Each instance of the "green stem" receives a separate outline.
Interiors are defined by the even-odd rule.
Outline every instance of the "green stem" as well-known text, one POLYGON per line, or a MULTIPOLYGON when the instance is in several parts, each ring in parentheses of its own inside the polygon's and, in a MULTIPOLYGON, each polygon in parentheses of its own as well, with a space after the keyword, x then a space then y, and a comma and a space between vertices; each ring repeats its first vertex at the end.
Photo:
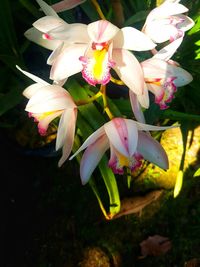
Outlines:
POLYGON ((111 120, 112 120, 114 116, 113 115, 110 110, 107 103, 106 90, 106 85, 101 85, 100 92, 101 90, 103 100, 104 110, 110 119, 111 120))
POLYGON ((91 97, 87 99, 75 101, 75 104, 78 106, 84 105, 90 103, 94 101, 98 98, 102 96, 102 94, 103 93, 99 92, 98 93, 91 97))
POLYGON ((91 0, 92 3, 95 7, 97 11, 97 12, 99 15, 101 19, 106 20, 106 19, 97 1, 95 0, 91 0))

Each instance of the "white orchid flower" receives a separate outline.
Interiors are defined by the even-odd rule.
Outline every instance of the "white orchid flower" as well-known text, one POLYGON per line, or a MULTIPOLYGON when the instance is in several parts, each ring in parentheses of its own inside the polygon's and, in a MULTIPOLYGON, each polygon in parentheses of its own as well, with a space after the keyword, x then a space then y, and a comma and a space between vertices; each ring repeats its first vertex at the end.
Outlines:
POLYGON ((177 62, 175 62, 170 59, 176 51, 180 44, 181 44, 182 38, 179 38, 162 49, 158 52, 150 59, 141 62, 142 67, 144 75, 144 79, 146 83, 146 87, 149 91, 155 95, 155 101, 160 107, 160 109, 165 109, 169 107, 167 103, 170 103, 174 97, 175 92, 177 91, 177 87, 180 87, 189 84, 193 79, 192 75, 188 72, 179 66, 177 62))
MULTIPOLYGON (((110 69, 113 68, 116 72, 121 80, 133 91, 137 94, 142 94, 144 84, 143 79, 143 74, 139 63, 135 56, 128 50, 141 51, 153 49, 156 45, 145 34, 131 27, 127 27, 120 29, 108 21, 104 20, 93 22, 88 25, 77 23, 69 24, 56 15, 54 9, 51 13, 51 7, 48 7, 48 11, 45 11, 46 16, 36 21, 33 25, 36 30, 42 33, 47 42, 61 42, 56 44, 56 48, 50 56, 47 62, 48 64, 52 65, 50 76, 51 79, 61 84, 60 81, 66 81, 67 78, 81 71, 84 79, 90 84, 95 86, 97 84, 107 84, 110 80, 110 69)), ((34 29, 25 34, 32 41, 32 32, 35 33, 34 29)), ((44 2, 40 0, 39 2, 44 2)))
MULTIPOLYGON (((51 79, 57 81, 65 79, 76 73, 81 72, 84 79, 90 84, 94 86, 97 84, 107 84, 111 79, 110 69, 113 68, 116 72, 121 80, 133 91, 137 94, 142 94, 144 84, 143 81, 143 74, 139 63, 135 56, 128 50, 135 50, 139 51, 152 49, 156 45, 148 38, 146 39, 145 35, 139 31, 131 27, 126 27, 120 30, 120 29, 111 23, 105 20, 100 20, 89 24, 85 29, 85 24, 81 32, 84 33, 87 28, 87 33, 83 38, 79 35, 83 39, 78 41, 69 33, 68 37, 72 41, 74 38, 74 43, 64 47, 58 52, 54 52, 48 60, 48 63, 52 64, 50 76, 51 79)), ((57 38, 55 32, 53 32, 53 38, 57 38)), ((47 33, 52 36, 51 32, 47 33)), ((60 32, 58 38, 60 38, 60 32)))
MULTIPOLYGON (((66 39, 67 37, 68 31, 73 32, 73 37, 77 40, 75 41, 79 42, 79 37, 83 31, 82 27, 80 32, 79 24, 80 26, 85 25, 83 24, 77 23, 69 24, 63 20, 59 17, 54 9, 45 2, 42 0, 37 0, 38 4, 40 5, 41 9, 45 14, 46 16, 38 20, 34 23, 33 22, 33 27, 27 30, 24 34, 26 38, 35 43, 50 50, 54 50, 59 47, 62 46, 63 42, 62 38, 66 39), (60 37, 60 39, 54 39, 48 35, 48 31, 51 31, 52 36, 54 31, 59 35, 59 31, 65 31, 65 36, 60 37)), ((78 2, 80 2, 81 3, 85 1, 78 1, 72 0, 72 1, 64 1, 64 5, 68 2, 69 5, 70 3, 72 9, 74 6, 71 4, 78 4, 78 2)), ((57 4, 63 4, 59 2, 59 3, 55 4, 55 9, 57 9, 57 4)), ((70 42, 69 38, 67 42, 70 42)), ((85 28, 85 33, 87 32, 85 28)), ((84 33, 83 36, 85 35, 84 33)))
POLYGON ((165 1, 165 2, 151 11, 147 17, 142 31, 146 34, 156 43, 161 43, 170 40, 171 42, 179 38, 184 36, 185 31, 186 31, 193 27, 194 23, 192 19, 182 13, 189 11, 185 6, 177 2, 180 1, 165 1))
POLYGON ((45 135, 49 125, 51 121, 55 119, 56 117, 60 117, 57 133, 56 142, 56 150, 62 149, 62 156, 58 163, 60 167, 68 157, 71 151, 73 145, 77 114, 77 108, 72 98, 68 92, 63 88, 57 85, 52 85, 32 74, 23 70, 17 66, 20 71, 28 77, 32 79, 35 83, 29 86, 24 90, 23 95, 29 99, 25 109, 29 114, 29 116, 34 118, 37 123, 38 121, 38 130, 41 135, 45 135))
POLYGON ((80 175, 83 184, 87 183, 92 173, 98 164, 106 150, 110 147, 110 159, 108 164, 114 173, 121 174, 123 173, 123 167, 126 167, 133 171, 141 165, 143 158, 157 165, 161 168, 166 169, 168 168, 168 158, 164 150, 158 141, 154 140, 150 135, 148 131, 164 130, 170 127, 160 127, 139 123, 129 119, 115 118, 106 123, 91 135, 86 140, 82 145, 70 159, 70 160, 83 150, 86 149, 82 157, 80 165, 80 175))

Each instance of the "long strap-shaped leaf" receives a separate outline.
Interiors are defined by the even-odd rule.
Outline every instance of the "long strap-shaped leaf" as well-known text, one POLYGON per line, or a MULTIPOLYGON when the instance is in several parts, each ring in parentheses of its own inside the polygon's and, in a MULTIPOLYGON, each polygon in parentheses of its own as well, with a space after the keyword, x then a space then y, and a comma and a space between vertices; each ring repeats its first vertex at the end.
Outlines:
POLYGON ((120 200, 118 188, 115 176, 107 164, 108 160, 106 156, 104 156, 99 164, 99 168, 103 179, 107 189, 109 197, 110 203, 108 218, 106 219, 112 219, 112 217, 120 211, 120 200))
MULTIPOLYGON (((90 184, 96 196, 102 210, 104 214, 107 219, 111 219, 115 214, 119 212, 120 208, 120 200, 118 188, 115 176, 108 166, 107 164, 108 160, 106 156, 104 156, 101 161, 99 165, 99 169, 105 184, 109 197, 109 214, 107 215, 103 206, 100 196, 93 179, 91 180, 90 184)), ((88 133, 91 133, 98 128, 104 123, 105 123, 105 119, 102 114, 101 114, 93 103, 91 103, 84 106, 79 109, 79 114, 83 117, 84 121, 78 119, 77 125, 84 139, 88 138, 88 133)), ((88 97, 87 93, 84 90, 76 81, 71 81, 68 85, 68 89, 71 94, 76 100, 80 100, 88 97)))

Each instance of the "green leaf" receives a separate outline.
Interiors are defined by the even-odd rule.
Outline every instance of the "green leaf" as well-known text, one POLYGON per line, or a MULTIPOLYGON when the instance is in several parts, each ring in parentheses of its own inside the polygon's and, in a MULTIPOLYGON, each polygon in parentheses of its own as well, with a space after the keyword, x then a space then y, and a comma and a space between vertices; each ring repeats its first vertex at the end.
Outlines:
POLYGON ((175 111, 170 109, 166 109, 168 110, 163 111, 163 114, 162 112, 161 118, 168 118, 174 120, 180 120, 199 121, 200 123, 200 115, 190 114, 182 112, 175 111))
POLYGON ((200 30, 200 16, 196 18, 198 19, 195 20, 195 24, 190 30, 187 34, 190 35, 192 35, 196 33, 200 30))
POLYGON ((107 189, 109 195, 110 203, 110 218, 112 218, 115 214, 119 212, 120 208, 120 200, 118 188, 115 176, 110 168, 108 168, 108 160, 106 156, 104 156, 99 164, 99 168, 103 179, 107 189))
POLYGON ((0 26, 1 24, 0 38, 1 42, 2 42, 6 43, 6 47, 9 52, 17 56, 18 54, 18 47, 16 34, 13 21, 11 8, 10 1, 6 0, 1 0, 0 17, 0 26))
POLYGON ((19 72, 16 68, 16 65, 18 65, 22 67, 24 67, 24 63, 23 63, 22 59, 21 59, 18 57, 13 55, 5 54, 0 54, 0 60, 11 69, 17 74, 19 74, 19 72))
POLYGON ((130 100, 128 99, 113 99, 112 101, 114 105, 118 108, 120 113, 122 114, 126 114, 126 116, 131 117, 133 116, 133 112, 131 107, 130 100))
MULTIPOLYGON (((106 122, 104 118, 93 103, 90 103, 79 108, 79 113, 77 123, 77 127, 79 128, 84 140, 93 132, 106 122)), ((109 214, 107 219, 111 219, 115 214, 119 212, 120 208, 120 199, 117 185, 115 176, 111 170, 108 166, 108 159, 104 155, 98 166, 106 187, 109 197, 109 214)), ((88 94, 75 80, 71 80, 68 85, 68 90, 75 100, 79 100, 83 99, 88 98, 88 94)), ((100 196, 96 187, 94 181, 90 183, 97 198, 101 208, 105 216, 105 211, 100 196)))
POLYGON ((19 86, 14 86, 12 90, 11 90, 6 94, 5 95, 0 97, 0 116, 2 115, 9 110, 17 105, 22 99, 21 89, 19 89, 19 86))
POLYGON ((41 16, 41 12, 39 10, 39 4, 37 9, 35 5, 34 6, 31 0, 20 0, 21 5, 23 5, 35 18, 39 18, 41 16))
POLYGON ((91 177, 89 181, 89 185, 90 185, 93 191, 93 192, 95 195, 97 199, 99 205, 106 219, 110 219, 102 202, 100 194, 95 182, 94 177, 91 177))
POLYGON ((146 18, 149 12, 149 11, 142 10, 142 11, 137 12, 137 13, 126 20, 124 24, 125 26, 129 26, 136 23, 143 21, 145 21, 146 18))
POLYGON ((87 1, 79 6, 81 7, 81 8, 85 13, 91 21, 95 21, 100 19, 98 14, 94 6, 91 2, 92 1, 87 1))
POLYGON ((200 168, 198 169, 197 169, 193 176, 194 177, 200 176, 200 168))
MULTIPOLYGON (((93 103, 91 103, 81 106, 79 106, 79 111, 81 114, 85 119, 95 130, 97 129, 106 122, 106 121, 103 115, 101 114, 93 103)), ((86 99, 88 98, 88 94, 86 92, 83 87, 81 87, 79 83, 73 79, 68 81, 68 85, 67 88, 70 93, 72 96, 76 101, 79 100, 86 99)))
POLYGON ((181 170, 179 170, 178 175, 177 173, 176 181, 174 189, 174 198, 176 198, 179 194, 181 190, 183 181, 183 171, 181 170))
POLYGON ((185 157, 186 153, 187 140, 188 138, 189 125, 188 121, 181 123, 181 128, 180 126, 182 136, 183 146, 183 152, 181 158, 179 170, 176 179, 176 181, 174 189, 174 198, 176 198, 179 194, 182 188, 184 172, 185 157))

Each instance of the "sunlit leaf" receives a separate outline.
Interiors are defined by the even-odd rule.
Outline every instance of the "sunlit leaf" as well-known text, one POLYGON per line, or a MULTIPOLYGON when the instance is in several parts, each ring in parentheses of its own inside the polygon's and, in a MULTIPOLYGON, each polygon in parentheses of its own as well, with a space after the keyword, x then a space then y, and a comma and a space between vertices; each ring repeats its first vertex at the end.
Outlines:
POLYGON ((194 177, 200 176, 200 168, 199 169, 198 168, 194 174, 194 177))
POLYGON ((109 207, 110 212, 109 216, 111 220, 113 216, 119 212, 120 208, 120 199, 119 195, 118 188, 116 181, 115 175, 113 173, 109 167, 108 169, 108 161, 106 157, 104 156, 101 161, 99 165, 99 168, 103 179, 107 189, 109 195, 110 203, 110 209, 109 207))
MULTIPOLYGON (((117 185, 115 176, 111 170, 108 166, 108 160, 105 155, 100 162, 98 166, 106 187, 109 197, 109 214, 107 219, 111 219, 120 209, 120 199, 117 185)), ((106 122, 105 118, 102 115, 98 110, 93 103, 91 103, 79 108, 79 112, 83 118, 83 121, 78 119, 77 124, 85 140, 88 136, 88 133, 92 133, 93 131, 97 129, 106 122)), ((79 84, 73 80, 69 84, 68 89, 71 94, 76 100, 80 100, 88 97, 87 93, 79 84)), ((97 189, 93 188, 96 195, 99 203, 102 202, 98 193, 97 189)), ((101 208, 102 209, 103 205, 101 208)))
POLYGON ((174 189, 174 198, 176 198, 179 194, 181 190, 183 181, 183 172, 184 171, 180 170, 177 175, 176 180, 176 181, 174 189))

